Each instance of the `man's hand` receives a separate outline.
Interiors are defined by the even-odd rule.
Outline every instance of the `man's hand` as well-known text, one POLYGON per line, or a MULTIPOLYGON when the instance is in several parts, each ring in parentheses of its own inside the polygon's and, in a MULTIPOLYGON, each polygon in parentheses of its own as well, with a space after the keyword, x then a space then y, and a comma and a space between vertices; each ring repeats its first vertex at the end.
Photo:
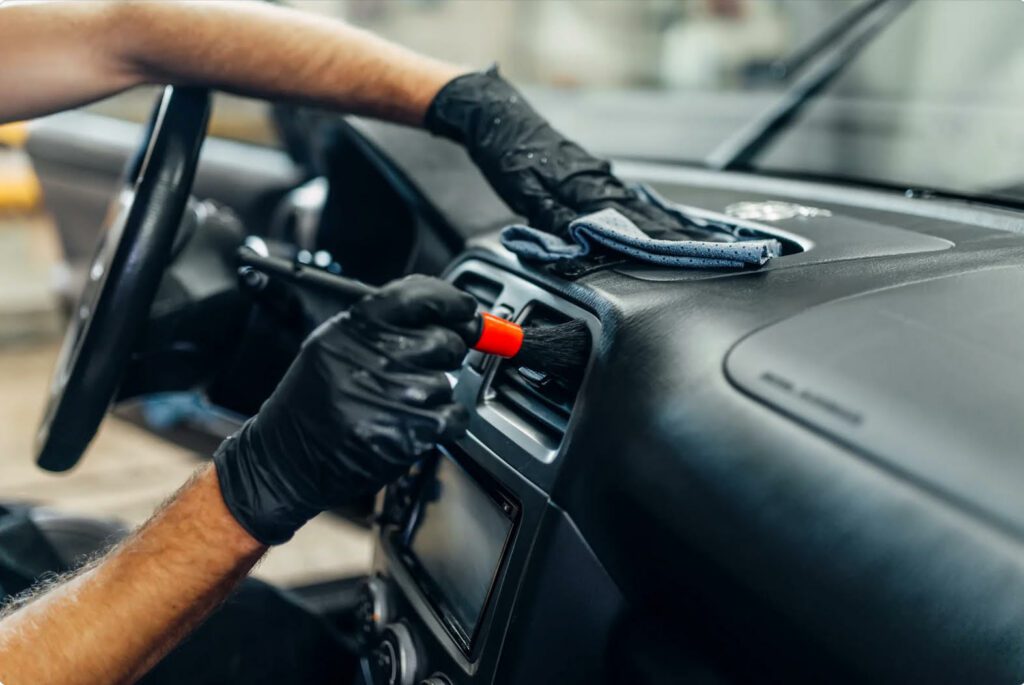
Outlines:
POLYGON ((643 201, 610 172, 609 163, 596 158, 555 130, 495 71, 466 74, 464 69, 419 55, 343 23, 259 2, 96 0, 89 2, 4 3, 0 8, 0 123, 75 107, 141 84, 162 83, 205 86, 252 96, 307 104, 419 126, 462 143, 500 196, 535 227, 561 235, 576 216, 613 206, 650 235, 670 237, 679 220, 643 201))
POLYGON ((610 207, 619 210, 649 235, 658 236, 679 227, 679 221, 664 211, 642 200, 611 173, 608 162, 594 157, 556 130, 528 104, 524 97, 497 73, 496 68, 488 71, 460 76, 443 87, 428 109, 425 124, 431 131, 463 144, 495 190, 515 212, 525 217, 536 228, 564 236, 569 223, 578 216, 610 207))
POLYGON ((475 300, 447 283, 416 275, 391 284, 323 324, 308 339, 282 382, 254 419, 224 443, 215 456, 215 469, 205 468, 137 533, 95 565, 49 590, 20 599, 0 617, 0 680, 8 685, 99 685, 134 682, 213 611, 271 544, 284 541, 311 516, 385 485, 430 451, 438 440, 458 437, 466 429, 466 411, 452 402, 452 392, 443 371, 456 368, 467 350, 463 340, 448 327, 466 323, 475 313, 475 300))
POLYGON ((465 431, 467 418, 464 408, 452 402, 452 391, 443 371, 456 369, 467 351, 464 341, 449 328, 468 322, 475 313, 475 300, 450 285, 433 278, 413 276, 392 284, 324 323, 307 339, 293 365, 260 412, 218 450, 214 457, 224 500, 237 519, 255 538, 269 545, 284 542, 312 516, 380 488, 430 451, 438 441, 458 437, 465 431))

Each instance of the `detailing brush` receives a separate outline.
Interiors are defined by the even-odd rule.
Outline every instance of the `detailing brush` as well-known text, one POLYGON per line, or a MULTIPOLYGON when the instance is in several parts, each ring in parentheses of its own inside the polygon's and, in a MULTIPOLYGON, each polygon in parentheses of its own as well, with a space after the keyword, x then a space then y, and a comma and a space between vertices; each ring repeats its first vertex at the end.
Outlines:
MULTIPOLYGON (((578 380, 588 359, 590 347, 590 335, 586 324, 580 320, 573 320, 557 325, 523 327, 516 323, 485 312, 478 314, 458 332, 469 347, 480 352, 505 358, 520 366, 569 380, 578 380)), ((239 271, 240 277, 252 287, 258 287, 259 273, 281 277, 290 282, 315 289, 350 303, 377 292, 377 288, 359 281, 292 263, 287 260, 259 255, 248 248, 240 248, 239 259, 244 266, 239 271)))
POLYGON ((485 353, 494 354, 508 359, 520 366, 569 380, 578 379, 588 358, 590 349, 590 333, 585 323, 577 319, 554 325, 521 327, 517 324, 483 312, 473 323, 481 329, 480 336, 463 335, 470 347, 485 353))

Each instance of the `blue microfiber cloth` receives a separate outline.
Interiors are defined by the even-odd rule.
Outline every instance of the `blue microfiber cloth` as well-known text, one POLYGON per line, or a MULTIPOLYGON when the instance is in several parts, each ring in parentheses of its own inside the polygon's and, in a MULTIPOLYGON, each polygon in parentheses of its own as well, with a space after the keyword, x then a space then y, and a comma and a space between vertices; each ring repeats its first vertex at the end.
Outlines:
POLYGON ((575 219, 568 228, 572 243, 552 234, 522 225, 509 226, 501 232, 501 242, 510 251, 523 258, 546 263, 562 262, 586 257, 598 246, 640 261, 675 267, 718 268, 739 268, 749 266, 761 266, 781 253, 781 244, 777 240, 745 236, 743 231, 710 225, 701 219, 687 217, 679 208, 669 206, 659 197, 641 188, 641 192, 648 200, 665 208, 705 234, 710 230, 722 230, 721 238, 730 242, 691 240, 669 240, 652 238, 641 230, 629 219, 615 209, 607 208, 575 219))

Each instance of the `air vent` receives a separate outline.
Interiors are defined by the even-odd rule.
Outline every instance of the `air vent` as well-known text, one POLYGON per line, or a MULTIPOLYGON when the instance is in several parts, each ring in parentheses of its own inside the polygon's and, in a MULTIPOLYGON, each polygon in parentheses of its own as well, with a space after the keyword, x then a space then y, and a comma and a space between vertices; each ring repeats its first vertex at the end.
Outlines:
POLYGON ((488 311, 492 310, 502 291, 502 287, 500 283, 471 272, 464 272, 455 281, 455 286, 463 290, 475 298, 479 304, 481 309, 488 311))
MULTIPOLYGON (((578 390, 578 382, 570 381, 532 369, 518 366, 513 361, 503 361, 497 368, 486 397, 488 402, 531 432, 538 441, 552 449, 556 449, 565 433, 573 408, 578 390)), ((544 305, 532 304, 524 321, 524 327, 557 325, 569 320, 568 316, 544 305)))

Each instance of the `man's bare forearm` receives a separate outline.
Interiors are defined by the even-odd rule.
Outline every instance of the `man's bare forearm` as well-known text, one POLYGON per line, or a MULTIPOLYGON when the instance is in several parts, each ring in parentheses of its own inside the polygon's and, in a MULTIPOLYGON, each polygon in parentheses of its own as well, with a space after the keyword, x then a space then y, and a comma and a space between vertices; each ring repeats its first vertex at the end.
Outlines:
POLYGON ((239 525, 225 506, 213 468, 205 468, 131 538, 95 564, 59 586, 26 601, 0 620, 0 681, 6 685, 93 685, 135 682, 216 608, 267 549, 239 525))
POLYGON ((0 7, 0 122, 37 116, 81 105, 147 82, 202 85, 242 94, 304 103, 415 125, 421 124, 428 105, 442 86, 465 70, 412 52, 344 23, 257 2, 189 0, 136 2, 96 0, 92 2, 7 3, 0 7))

